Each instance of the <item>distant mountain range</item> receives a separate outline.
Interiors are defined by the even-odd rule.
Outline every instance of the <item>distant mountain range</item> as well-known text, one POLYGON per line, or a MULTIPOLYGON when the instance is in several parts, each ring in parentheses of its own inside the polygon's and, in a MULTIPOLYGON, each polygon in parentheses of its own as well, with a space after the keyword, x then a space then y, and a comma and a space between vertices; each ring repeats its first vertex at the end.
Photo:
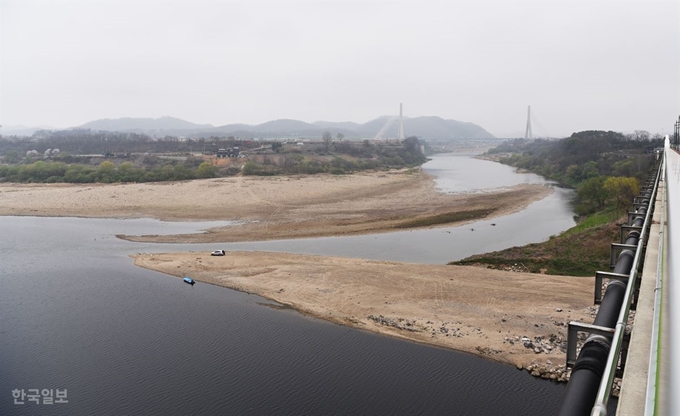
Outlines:
POLYGON ((10 126, 2 126, 0 129, 0 134, 8 136, 32 136, 36 131, 41 130, 54 130, 54 127, 45 125, 32 127, 21 125, 12 125, 10 126))
POLYGON ((112 131, 139 131, 180 130, 211 129, 213 126, 209 124, 197 124, 177 118, 167 116, 158 118, 131 118, 103 119, 92 121, 77 127, 86 129, 112 131))
MULTIPOLYGON (((382 116, 365 123, 318 121, 311 123, 288 119, 275 120, 256 125, 234 124, 215 126, 208 124, 198 124, 172 117, 150 118, 124 118, 95 120, 73 128, 80 129, 142 133, 158 137, 169 136, 201 137, 218 136, 231 136, 243 138, 306 138, 316 139, 321 137, 324 131, 330 131, 335 138, 339 132, 347 139, 368 139, 378 136, 384 138, 396 138, 398 134, 398 118, 390 116, 382 116)), ((424 117, 403 118, 405 137, 414 136, 426 139, 494 138, 494 136, 480 126, 472 123, 444 119, 434 116, 422 116, 424 117)), ((3 128, 0 132, 5 135, 20 134, 17 130, 23 130, 32 134, 36 129, 25 128, 12 130, 3 128)))

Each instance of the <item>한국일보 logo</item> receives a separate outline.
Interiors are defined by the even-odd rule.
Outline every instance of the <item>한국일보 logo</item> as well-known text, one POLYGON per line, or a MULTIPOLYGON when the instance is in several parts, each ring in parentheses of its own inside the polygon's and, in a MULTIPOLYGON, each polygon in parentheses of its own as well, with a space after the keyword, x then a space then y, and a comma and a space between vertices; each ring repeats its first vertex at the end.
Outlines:
POLYGON ((51 405, 68 403, 67 396, 67 389, 14 389, 12 391, 11 390, 15 405, 34 404, 51 405))

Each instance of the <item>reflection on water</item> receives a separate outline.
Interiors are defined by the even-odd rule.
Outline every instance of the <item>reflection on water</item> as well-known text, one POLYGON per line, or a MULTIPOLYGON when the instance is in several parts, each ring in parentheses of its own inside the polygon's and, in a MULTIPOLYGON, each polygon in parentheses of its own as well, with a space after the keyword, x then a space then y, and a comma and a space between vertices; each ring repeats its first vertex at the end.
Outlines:
POLYGON ((448 193, 466 193, 487 192, 522 184, 544 184, 548 183, 545 179, 532 173, 516 173, 515 168, 497 163, 473 158, 468 155, 455 154, 434 155, 423 167, 424 171, 436 177, 437 190, 448 193))
MULTIPOLYGON (((203 233, 212 228, 227 226, 237 226, 242 222, 238 221, 202 221, 180 222, 173 222, 163 221, 156 219, 128 219, 125 223, 124 227, 137 235, 166 235, 203 233)), ((124 231, 120 234, 126 234, 124 231)))

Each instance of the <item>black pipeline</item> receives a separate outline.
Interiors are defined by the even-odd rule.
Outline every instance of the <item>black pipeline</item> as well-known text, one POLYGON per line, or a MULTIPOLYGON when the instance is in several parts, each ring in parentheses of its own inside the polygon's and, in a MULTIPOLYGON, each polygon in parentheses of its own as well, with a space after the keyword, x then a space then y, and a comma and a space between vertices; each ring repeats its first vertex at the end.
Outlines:
MULTIPOLYGON (((559 412, 559 416, 586 416, 591 414, 606 365, 611 346, 612 336, 591 335, 584 344, 574 365, 559 412)), ((615 328, 624 301, 627 284, 619 280, 611 280, 607 287, 593 325, 609 328, 615 328)), ((630 275, 635 256, 634 251, 626 249, 622 251, 617 259, 613 272, 621 274, 630 275)), ((652 192, 648 190, 641 195, 643 204, 648 204, 639 208, 633 217, 631 225, 640 227, 644 226, 645 216, 648 210, 652 192)), ((633 230, 628 233, 625 244, 637 246, 641 235, 639 231, 633 230)))

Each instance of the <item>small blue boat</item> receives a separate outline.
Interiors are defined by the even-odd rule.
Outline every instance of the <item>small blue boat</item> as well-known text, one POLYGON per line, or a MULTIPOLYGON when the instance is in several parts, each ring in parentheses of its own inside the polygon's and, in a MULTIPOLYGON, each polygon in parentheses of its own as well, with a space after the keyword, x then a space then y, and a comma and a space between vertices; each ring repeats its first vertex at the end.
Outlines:
POLYGON ((185 276, 183 279, 185 283, 191 284, 191 285, 195 284, 195 282, 192 278, 188 277, 185 276))

